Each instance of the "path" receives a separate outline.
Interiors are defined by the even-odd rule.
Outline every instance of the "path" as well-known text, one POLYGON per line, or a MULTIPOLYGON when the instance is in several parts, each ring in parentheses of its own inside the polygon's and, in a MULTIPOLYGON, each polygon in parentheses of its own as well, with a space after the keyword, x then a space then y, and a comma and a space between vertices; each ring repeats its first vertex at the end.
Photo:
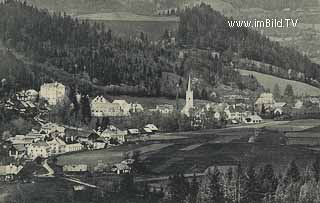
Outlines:
POLYGON ((93 188, 98 188, 98 186, 87 183, 84 182, 78 179, 66 177, 63 177, 62 179, 72 182, 82 185, 93 188))

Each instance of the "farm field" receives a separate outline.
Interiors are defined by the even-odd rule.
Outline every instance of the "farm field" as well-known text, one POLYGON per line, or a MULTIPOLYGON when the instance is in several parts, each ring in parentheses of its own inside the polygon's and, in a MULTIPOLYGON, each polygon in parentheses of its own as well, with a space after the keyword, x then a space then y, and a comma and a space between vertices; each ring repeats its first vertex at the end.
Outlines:
POLYGON ((272 122, 272 129, 262 128, 258 140, 254 143, 248 143, 249 138, 257 133, 255 128, 233 128, 210 130, 194 132, 167 133, 153 136, 143 142, 136 144, 125 145, 103 150, 81 152, 58 157, 58 164, 87 164, 91 167, 96 166, 98 162, 102 162, 106 164, 113 164, 122 161, 124 152, 131 152, 137 150, 141 151, 141 158, 145 161, 149 174, 158 175, 163 176, 180 172, 188 174, 197 173, 202 173, 209 167, 216 164, 230 164, 241 163, 244 168, 255 163, 259 168, 268 163, 272 164, 277 172, 283 172, 291 160, 296 160, 299 166, 302 168, 309 165, 315 158, 320 153, 313 150, 295 146, 285 146, 281 141, 284 133, 276 131, 280 129, 294 128, 300 130, 307 129, 311 130, 320 125, 320 120, 313 119, 313 120, 281 122, 272 122), (163 135, 166 139, 161 139, 163 135), (173 135, 173 139, 168 138, 173 135))
POLYGON ((304 120, 296 120, 285 123, 276 124, 271 126, 268 126, 267 129, 272 130, 274 130, 284 132, 285 132, 304 131, 310 129, 320 126, 320 120, 318 119, 308 119, 304 120))
POLYGON ((312 96, 319 96, 320 94, 320 89, 305 83, 300 82, 281 78, 253 71, 243 70, 239 70, 240 74, 243 75, 253 75, 264 88, 267 89, 273 90, 275 84, 278 84, 282 93, 288 84, 292 85, 294 91, 297 96, 309 95, 312 96))
POLYGON ((141 152, 142 156, 148 153, 153 153, 153 152, 172 145, 169 143, 155 143, 151 142, 151 143, 132 144, 106 149, 92 151, 88 151, 70 154, 64 155, 58 157, 58 165, 73 164, 87 164, 90 170, 99 163, 103 162, 102 163, 110 165, 121 162, 124 158, 124 153, 131 153, 136 150, 141 152))

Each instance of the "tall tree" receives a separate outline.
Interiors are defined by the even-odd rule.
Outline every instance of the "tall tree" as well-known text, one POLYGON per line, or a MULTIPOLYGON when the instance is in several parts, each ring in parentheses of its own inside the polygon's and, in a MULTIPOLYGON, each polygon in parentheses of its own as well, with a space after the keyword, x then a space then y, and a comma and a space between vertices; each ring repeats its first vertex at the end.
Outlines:
POLYGON ((177 174, 169 178, 169 182, 168 186, 169 190, 169 198, 170 202, 175 203, 184 203, 186 200, 189 193, 189 187, 190 187, 188 182, 184 176, 183 174, 177 174))
POLYGON ((281 98, 281 91, 279 86, 277 82, 274 86, 273 93, 275 99, 278 100, 281 98))
POLYGON ((197 198, 197 203, 204 203, 211 202, 220 203, 224 203, 225 201, 223 187, 221 183, 221 174, 219 170, 215 167, 212 171, 212 168, 204 178, 199 188, 199 190, 197 198))
POLYGON ((284 183, 287 185, 291 183, 295 183, 299 181, 300 179, 300 173, 295 161, 291 161, 288 167, 284 177, 284 183))

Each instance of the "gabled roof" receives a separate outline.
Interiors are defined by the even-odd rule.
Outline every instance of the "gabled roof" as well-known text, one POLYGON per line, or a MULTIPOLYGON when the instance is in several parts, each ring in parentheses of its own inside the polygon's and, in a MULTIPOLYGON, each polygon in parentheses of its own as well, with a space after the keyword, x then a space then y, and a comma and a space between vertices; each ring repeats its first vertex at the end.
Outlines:
POLYGON ((159 129, 153 124, 148 124, 144 127, 151 129, 153 131, 158 131, 159 129))
POLYGON ((131 134, 139 134, 140 133, 139 129, 128 129, 128 132, 131 134))
POLYGON ((115 100, 111 103, 115 103, 121 105, 129 105, 126 100, 115 100))

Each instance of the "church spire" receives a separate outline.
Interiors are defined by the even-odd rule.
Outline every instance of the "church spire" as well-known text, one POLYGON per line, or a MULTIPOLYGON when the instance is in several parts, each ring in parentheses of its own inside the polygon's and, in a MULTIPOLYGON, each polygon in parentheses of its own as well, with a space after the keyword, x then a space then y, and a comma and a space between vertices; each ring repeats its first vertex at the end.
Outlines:
POLYGON ((190 93, 191 89, 191 79, 189 74, 188 86, 188 90, 190 93))

